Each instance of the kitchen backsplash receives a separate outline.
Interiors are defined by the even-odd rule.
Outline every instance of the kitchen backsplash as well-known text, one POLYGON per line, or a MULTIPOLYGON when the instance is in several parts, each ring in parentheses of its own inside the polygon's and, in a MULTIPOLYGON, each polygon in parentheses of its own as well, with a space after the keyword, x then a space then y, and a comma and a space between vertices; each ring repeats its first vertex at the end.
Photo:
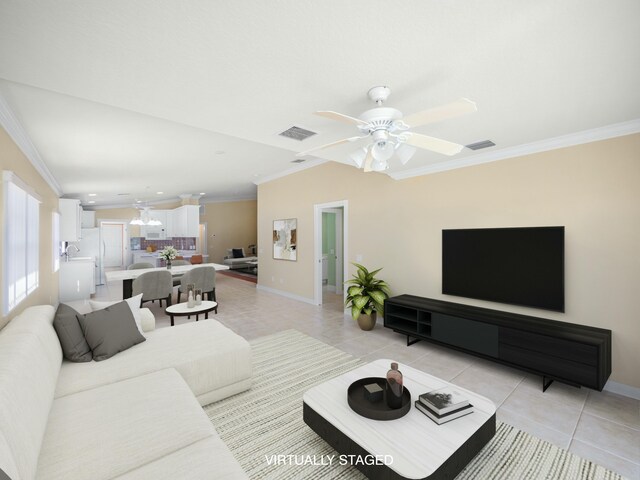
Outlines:
POLYGON ((159 250, 160 250, 167 246, 173 246, 179 250, 195 250, 196 246, 196 237, 176 237, 166 240, 148 240, 143 237, 131 237, 130 242, 131 250, 146 250, 147 247, 153 245, 159 250))

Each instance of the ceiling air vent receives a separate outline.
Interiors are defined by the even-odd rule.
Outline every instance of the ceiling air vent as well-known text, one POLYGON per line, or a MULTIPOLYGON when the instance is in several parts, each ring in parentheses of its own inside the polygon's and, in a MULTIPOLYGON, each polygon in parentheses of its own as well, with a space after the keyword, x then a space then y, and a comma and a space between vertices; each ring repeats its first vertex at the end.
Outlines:
POLYGON ((472 150, 477 150, 495 146, 495 143, 490 140, 485 140, 483 141, 482 141, 466 145, 466 147, 472 150))
POLYGON ((317 133, 295 126, 293 126, 288 129, 280 133, 279 135, 282 136, 300 141, 304 140, 309 137, 314 135, 317 133))
POLYGON ((292 160, 291 163, 295 163, 298 164, 302 163, 306 161, 306 159, 299 158, 299 159, 292 160))

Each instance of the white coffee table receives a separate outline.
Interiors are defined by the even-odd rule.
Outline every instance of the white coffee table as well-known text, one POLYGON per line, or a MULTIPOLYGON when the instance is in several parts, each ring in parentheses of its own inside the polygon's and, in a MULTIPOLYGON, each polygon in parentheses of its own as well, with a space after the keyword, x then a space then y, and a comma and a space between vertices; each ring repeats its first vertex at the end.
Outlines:
POLYGON ((412 405, 420 394, 449 385, 446 381, 402 364, 398 367, 404 375, 404 385, 410 390, 412 406, 408 414, 396 420, 381 421, 365 418, 352 411, 347 402, 347 390, 350 384, 359 379, 367 377, 384 377, 393 360, 381 359, 360 367, 310 389, 303 396, 303 414, 305 423, 342 455, 355 455, 363 457, 380 456, 379 465, 354 465, 371 479, 450 479, 456 476, 495 434, 495 406, 491 400, 457 386, 455 387, 466 394, 474 408, 473 413, 439 426, 412 405))
POLYGON ((174 326, 174 316, 187 316, 196 315, 196 321, 198 321, 198 315, 205 313, 205 319, 208 319, 208 314, 209 312, 217 309, 217 302, 211 301, 202 301, 200 305, 196 305, 193 307, 189 308, 187 302, 184 302, 169 306, 165 309, 165 313, 170 316, 171 326, 174 326))

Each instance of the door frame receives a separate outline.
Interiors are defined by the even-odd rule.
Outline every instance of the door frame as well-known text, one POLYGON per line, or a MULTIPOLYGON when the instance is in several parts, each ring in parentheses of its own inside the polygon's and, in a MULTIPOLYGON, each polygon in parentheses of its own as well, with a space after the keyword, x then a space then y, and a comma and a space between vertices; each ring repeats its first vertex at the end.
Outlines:
MULTIPOLYGON (((348 256, 348 200, 342 200, 333 202, 318 204, 314 204, 314 304, 318 305, 322 305, 322 244, 322 214, 323 210, 341 208, 343 213, 342 232, 342 248, 343 280, 347 278, 348 274, 348 268, 346 260, 348 256)), ((342 289, 343 299, 346 294, 346 289, 342 289)))

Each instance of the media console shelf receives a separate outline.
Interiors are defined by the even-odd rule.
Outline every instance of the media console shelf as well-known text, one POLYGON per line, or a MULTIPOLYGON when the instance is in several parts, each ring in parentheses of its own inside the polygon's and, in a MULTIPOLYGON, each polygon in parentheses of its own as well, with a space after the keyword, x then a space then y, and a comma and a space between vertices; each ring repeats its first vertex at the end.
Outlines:
POLYGON ((578 387, 583 386, 601 391, 611 373, 611 330, 534 317, 409 295, 401 295, 386 299, 384 309, 384 326, 407 336, 407 346, 423 340, 447 346, 542 376, 543 392, 555 380, 578 387))

